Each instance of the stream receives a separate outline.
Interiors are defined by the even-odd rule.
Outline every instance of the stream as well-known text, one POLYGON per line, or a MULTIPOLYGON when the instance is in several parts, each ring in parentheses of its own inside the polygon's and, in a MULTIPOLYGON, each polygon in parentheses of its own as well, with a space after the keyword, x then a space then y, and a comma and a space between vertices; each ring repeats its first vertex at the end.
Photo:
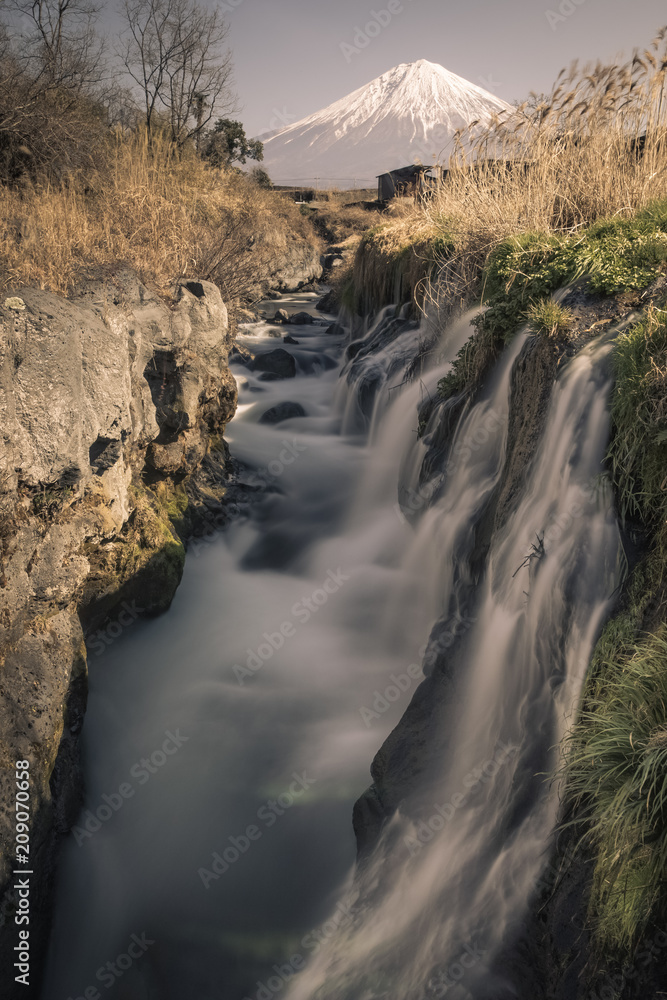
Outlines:
MULTIPOLYGON (((89 655, 90 693, 83 738, 86 799, 78 825, 65 844, 59 871, 56 910, 43 1000, 110 997, 120 1000, 350 1000, 485 999, 518 996, 497 974, 494 959, 524 912, 556 819, 558 792, 543 777, 558 761, 553 749, 571 722, 590 655, 619 579, 619 537, 609 491, 599 479, 608 435, 606 343, 591 344, 566 364, 553 390, 544 435, 508 517, 492 536, 482 572, 473 571, 474 527, 501 479, 506 454, 512 368, 526 340, 522 334, 506 349, 482 397, 459 418, 449 458, 426 491, 419 475, 435 426, 418 436, 418 411, 472 332, 473 311, 456 319, 441 333, 432 368, 418 380, 405 377, 429 330, 382 311, 354 357, 345 358, 346 338, 326 334, 326 325, 272 327, 267 321, 243 326, 239 341, 258 353, 284 347, 296 358, 297 377, 267 382, 237 362, 231 365, 240 387, 238 412, 224 435, 248 483, 265 485, 249 515, 189 549, 182 583, 167 616, 132 622, 102 655, 89 655), (437 715, 451 748, 433 773, 426 774, 411 809, 398 809, 356 879, 352 805, 369 785, 369 762, 405 712, 420 682, 430 633, 437 620, 459 633, 457 700, 437 715), (299 403, 306 414, 273 425, 259 422, 266 410, 286 402, 299 403), (428 497, 409 520, 398 505, 398 497, 428 497), (460 978, 451 971, 464 953, 476 957, 460 978), (300 342, 287 347, 275 332, 300 342)), ((315 296, 304 293, 264 305, 318 316, 315 296)))

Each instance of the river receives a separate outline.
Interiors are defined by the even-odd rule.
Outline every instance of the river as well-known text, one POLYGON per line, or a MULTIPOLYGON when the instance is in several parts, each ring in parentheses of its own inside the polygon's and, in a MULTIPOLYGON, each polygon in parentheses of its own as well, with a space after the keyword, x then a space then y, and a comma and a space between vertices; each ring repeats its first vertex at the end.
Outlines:
MULTIPOLYGON (((249 515, 190 547, 181 588, 165 617, 132 623, 102 655, 90 655, 90 696, 83 737, 86 801, 78 826, 66 843, 59 872, 56 914, 43 1000, 101 996, 135 1000, 267 1000, 277 995, 355 1000, 438 996, 432 970, 451 962, 466 944, 489 956, 529 897, 555 817, 554 794, 533 790, 529 777, 552 762, 549 749, 563 734, 614 585, 618 538, 609 495, 591 492, 607 440, 606 382, 595 351, 581 352, 553 394, 546 440, 510 522, 498 535, 471 600, 472 527, 499 481, 506 453, 510 375, 524 339, 518 338, 501 360, 488 390, 458 425, 458 461, 411 524, 398 507, 398 495, 419 496, 419 472, 429 439, 418 439, 418 411, 471 333, 474 312, 458 318, 442 333, 431 370, 415 381, 404 377, 420 344, 431 335, 427 324, 396 323, 385 310, 365 341, 381 333, 374 351, 356 361, 344 359, 345 338, 328 335, 322 324, 280 328, 300 343, 286 346, 268 322, 243 326, 240 341, 256 352, 285 347, 297 360, 296 378, 265 382, 238 363, 232 366, 240 386, 239 409, 225 436, 247 482, 265 484, 249 515), (420 833, 408 816, 398 814, 360 882, 353 886, 355 847, 351 824, 352 804, 369 784, 369 762, 405 711, 423 676, 421 666, 431 628, 443 616, 464 632, 467 691, 457 716, 457 751, 437 779, 438 803, 450 801, 470 771, 507 748, 499 776, 421 852, 395 845, 420 833), (534 540, 575 503, 580 512, 539 561, 512 578, 534 540), (258 422, 267 409, 285 402, 300 403, 306 414, 272 425, 258 422), (503 878, 490 878, 500 852, 504 855, 503 878), (558 664, 546 669, 556 643, 558 664)), ((491 997, 492 963, 484 959, 455 996, 491 997)), ((305 293, 270 305, 315 312, 315 297, 305 293)))

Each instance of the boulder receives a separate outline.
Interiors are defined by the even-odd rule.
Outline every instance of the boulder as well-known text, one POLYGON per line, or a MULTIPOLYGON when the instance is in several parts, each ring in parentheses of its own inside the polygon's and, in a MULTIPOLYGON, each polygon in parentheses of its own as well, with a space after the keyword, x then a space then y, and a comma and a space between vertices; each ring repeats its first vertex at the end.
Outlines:
MULTIPOLYGON (((279 379, 296 377, 296 362, 292 355, 288 352, 281 348, 277 349, 257 355, 250 366, 252 370, 266 374, 279 379)), ((266 377, 261 380, 267 381, 266 377)))
POLYGON ((301 342, 300 341, 294 338, 289 335, 288 335, 284 337, 283 338, 283 342, 287 344, 293 345, 297 345, 301 342))
POLYGON ((272 407, 262 415, 259 421, 260 424, 277 424, 285 420, 297 417, 304 417, 306 413, 302 405, 298 403, 290 401, 285 401, 272 407))
POLYGON ((308 312, 303 311, 293 314, 289 318, 289 323, 295 325, 309 325, 313 323, 313 318, 308 312))
POLYGON ((346 332, 345 328, 340 324, 340 323, 336 322, 327 327, 326 334, 334 336, 344 336, 346 332))
POLYGON ((330 289, 322 298, 318 300, 316 307, 318 311, 333 314, 337 313, 339 304, 338 299, 338 292, 334 289, 330 289))
POLYGON ((335 369, 339 364, 338 360, 333 358, 324 352, 296 351, 296 358, 300 372, 306 374, 317 374, 321 372, 335 369))
POLYGON ((290 317, 286 310, 281 308, 277 310, 273 317, 273 322, 278 323, 286 323, 290 322, 290 317))

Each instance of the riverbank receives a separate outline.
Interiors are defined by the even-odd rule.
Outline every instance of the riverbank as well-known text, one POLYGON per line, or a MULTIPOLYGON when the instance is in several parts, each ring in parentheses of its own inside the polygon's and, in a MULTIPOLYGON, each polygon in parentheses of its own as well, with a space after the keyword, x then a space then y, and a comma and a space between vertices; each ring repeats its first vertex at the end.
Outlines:
POLYGON ((182 576, 187 535, 202 517, 225 509, 229 467, 222 434, 236 407, 237 388, 226 364, 231 340, 226 308, 216 287, 206 282, 185 282, 173 288, 171 308, 126 270, 111 284, 89 284, 80 296, 68 300, 32 288, 6 300, 2 311, 2 403, 5 438, 2 447, 1 719, 3 756, 1 829, 2 965, 10 969, 18 901, 11 878, 24 828, 29 831, 31 877, 31 990, 36 996, 50 920, 51 896, 58 845, 77 817, 83 789, 78 747, 86 707, 87 647, 111 642, 141 616, 158 614, 168 608, 182 576), (17 833, 13 761, 30 761, 28 819, 17 833))
MULTIPOLYGON (((590 340, 606 330, 618 330, 611 357, 613 375, 611 440, 605 463, 623 521, 626 572, 615 609, 594 651, 578 723, 561 748, 565 781, 560 821, 566 825, 536 892, 531 930, 521 932, 500 963, 505 973, 538 996, 549 982, 548 997, 583 997, 617 982, 619 998, 657 995, 663 986, 657 965, 650 961, 644 974, 636 969, 645 942, 661 930, 665 912, 663 847, 666 827, 650 800, 660 801, 663 785, 661 736, 666 720, 656 706, 665 676, 662 637, 667 619, 663 525, 665 444, 661 398, 667 361, 664 344, 665 268, 664 203, 658 203, 624 220, 602 221, 570 238, 537 233, 508 238, 490 252, 474 285, 488 307, 476 322, 474 333, 439 386, 439 398, 427 400, 420 412, 420 437, 428 445, 417 493, 403 498, 403 513, 412 520, 423 518, 442 488, 441 479, 457 425, 472 405, 484 397, 502 355, 520 329, 532 332, 514 376, 508 469, 480 526, 480 553, 510 511, 547 414, 548 391, 560 368, 590 340)), ((436 737, 429 737, 438 702, 428 683, 374 761, 372 789, 356 806, 355 825, 361 849, 368 852, 395 811, 413 793, 415 778, 442 756, 436 737)), ((450 650, 434 659, 444 671, 445 699, 449 699, 450 650)), ((565 513, 554 538, 573 532, 578 515, 565 513)), ((445 260, 445 288, 431 297, 442 300, 449 279, 445 260)), ((425 345, 420 364, 427 367, 430 345, 425 345)), ((395 267, 406 259, 398 248, 395 267)))

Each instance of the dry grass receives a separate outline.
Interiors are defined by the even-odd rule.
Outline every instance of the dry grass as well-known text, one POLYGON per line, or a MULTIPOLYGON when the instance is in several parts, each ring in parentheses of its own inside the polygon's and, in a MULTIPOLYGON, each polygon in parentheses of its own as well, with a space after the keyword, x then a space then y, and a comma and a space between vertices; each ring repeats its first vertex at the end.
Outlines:
POLYGON ((378 217, 377 213, 364 209, 363 207, 332 201, 320 204, 311 209, 311 220, 317 231, 328 244, 334 246, 340 246, 352 237, 362 234, 377 223, 378 217))
POLYGON ((526 233, 574 233, 604 218, 627 217, 667 194, 667 96, 665 92, 667 65, 666 29, 662 30, 648 48, 623 65, 573 67, 561 74, 549 98, 538 103, 536 99, 496 119, 483 134, 475 127, 460 135, 447 179, 430 202, 418 207, 404 199, 402 211, 409 211, 414 221, 396 223, 396 243, 400 243, 407 224, 442 234, 454 247, 440 276, 440 294, 465 299, 476 287, 490 253, 505 239, 526 233))
POLYGON ((350 286, 353 291, 344 304, 362 316, 388 303, 403 303, 412 301, 419 305, 423 303, 431 278, 451 251, 451 243, 441 228, 422 212, 413 212, 402 202, 397 204, 389 219, 369 230, 361 239, 353 263, 350 286))
POLYGON ((304 206, 303 210, 310 218, 320 236, 330 245, 340 246, 353 237, 362 234, 377 224, 379 216, 377 209, 363 207, 367 204, 376 204, 378 211, 380 207, 376 200, 376 192, 370 189, 342 191, 332 189, 324 192, 313 192, 313 201, 304 206))
POLYGON ((118 136, 111 140, 103 170, 56 186, 47 183, 0 189, 0 281, 5 292, 31 284, 67 294, 82 279, 107 274, 124 265, 134 267, 144 281, 164 291, 177 278, 190 275, 217 281, 228 300, 244 295, 271 266, 289 241, 302 240, 314 246, 317 241, 311 226, 292 203, 234 173, 209 168, 194 153, 177 156, 166 142, 149 147, 142 133, 126 138, 118 136))

